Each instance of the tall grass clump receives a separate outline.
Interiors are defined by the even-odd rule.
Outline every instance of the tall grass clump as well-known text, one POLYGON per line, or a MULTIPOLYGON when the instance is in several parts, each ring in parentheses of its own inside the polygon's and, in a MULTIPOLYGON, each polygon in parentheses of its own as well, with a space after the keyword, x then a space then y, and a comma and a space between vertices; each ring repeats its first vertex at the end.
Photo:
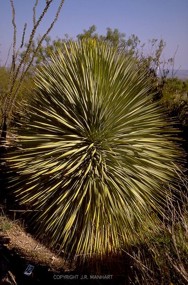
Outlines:
POLYGON ((50 245, 61 249, 68 253, 86 256, 101 256, 105 254, 119 252, 124 245, 137 238, 137 229, 143 225, 146 229, 157 223, 152 215, 164 215, 166 198, 173 199, 173 191, 169 191, 169 182, 173 190, 178 183, 179 170, 182 154, 177 142, 176 136, 177 132, 167 120, 164 112, 153 100, 152 88, 146 72, 141 68, 136 59, 103 42, 94 40, 85 40, 65 44, 62 50, 57 50, 51 57, 48 63, 39 68, 36 81, 36 88, 26 121, 20 129, 18 140, 19 149, 9 157, 9 163, 16 174, 12 181, 15 196, 18 202, 34 210, 32 216, 32 221, 38 235, 47 239, 50 245))

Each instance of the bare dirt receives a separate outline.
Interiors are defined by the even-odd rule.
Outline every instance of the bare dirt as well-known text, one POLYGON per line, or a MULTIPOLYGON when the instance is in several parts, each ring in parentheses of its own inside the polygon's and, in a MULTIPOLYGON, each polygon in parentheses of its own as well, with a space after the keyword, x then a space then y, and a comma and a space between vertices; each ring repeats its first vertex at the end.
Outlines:
POLYGON ((73 270, 62 257, 58 256, 38 241, 33 238, 30 234, 26 232, 24 228, 17 222, 11 220, 3 215, 1 215, 0 218, 0 285, 11 284, 17 285, 26 284, 44 284, 50 281, 51 284, 53 284, 54 274, 65 273, 63 274, 69 273, 73 270), (29 264, 33 266, 33 272, 29 276, 24 273, 26 269, 29 264))

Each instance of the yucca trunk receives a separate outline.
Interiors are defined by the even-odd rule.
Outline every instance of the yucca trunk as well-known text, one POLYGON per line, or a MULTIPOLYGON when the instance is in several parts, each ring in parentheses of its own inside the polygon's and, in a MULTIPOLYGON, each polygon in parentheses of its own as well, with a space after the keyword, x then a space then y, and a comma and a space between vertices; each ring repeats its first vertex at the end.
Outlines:
POLYGON ((153 102, 151 93, 152 87, 147 79, 147 73, 138 68, 137 61, 103 42, 92 40, 64 44, 63 51, 59 50, 52 56, 48 65, 41 67, 38 73, 36 83, 36 93, 28 113, 28 117, 18 139, 21 144, 22 149, 10 157, 9 161, 11 166, 17 175, 13 182, 16 197, 19 202, 27 205, 38 212, 33 219, 33 223, 39 235, 47 237, 50 244, 54 246, 58 245, 65 251, 73 254, 94 255, 101 255, 111 252, 118 252, 127 242, 137 238, 136 232, 138 227, 146 226, 147 222, 154 226, 151 213, 162 213, 166 195, 172 195, 168 191, 170 182, 175 187, 178 170, 178 165, 181 160, 182 154, 176 143, 176 131, 166 120, 166 116, 159 106, 153 102))

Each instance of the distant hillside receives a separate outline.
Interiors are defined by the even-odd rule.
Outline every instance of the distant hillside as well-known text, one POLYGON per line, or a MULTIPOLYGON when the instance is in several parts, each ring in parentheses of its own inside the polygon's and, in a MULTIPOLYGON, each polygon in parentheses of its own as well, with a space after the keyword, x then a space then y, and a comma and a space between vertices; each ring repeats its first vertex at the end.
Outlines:
POLYGON ((184 80, 188 80, 188 70, 176 70, 174 71, 173 72, 173 73, 170 71, 169 73, 169 77, 172 77, 172 74, 173 74, 173 77, 178 77, 180 79, 184 80))

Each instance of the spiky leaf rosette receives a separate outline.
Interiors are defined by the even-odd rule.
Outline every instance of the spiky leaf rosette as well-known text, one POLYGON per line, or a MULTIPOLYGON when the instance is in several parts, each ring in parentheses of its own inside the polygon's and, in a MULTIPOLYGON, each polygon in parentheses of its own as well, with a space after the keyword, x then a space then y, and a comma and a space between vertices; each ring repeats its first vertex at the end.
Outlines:
POLYGON ((45 234, 52 245, 58 245, 67 252, 79 254, 103 254, 111 251, 115 252, 135 234, 137 224, 142 225, 153 210, 161 213, 168 183, 176 176, 176 160, 181 156, 173 140, 173 128, 165 122, 163 113, 149 94, 151 87, 144 72, 137 69, 136 60, 121 53, 104 43, 95 41, 82 41, 65 45, 63 51, 59 51, 51 57, 49 64, 39 69, 36 82, 37 88, 29 113, 28 122, 19 138, 23 149, 9 159, 17 174, 14 184, 16 189, 15 193, 20 203, 28 205, 33 209, 38 211, 33 220, 39 235, 45 234))

